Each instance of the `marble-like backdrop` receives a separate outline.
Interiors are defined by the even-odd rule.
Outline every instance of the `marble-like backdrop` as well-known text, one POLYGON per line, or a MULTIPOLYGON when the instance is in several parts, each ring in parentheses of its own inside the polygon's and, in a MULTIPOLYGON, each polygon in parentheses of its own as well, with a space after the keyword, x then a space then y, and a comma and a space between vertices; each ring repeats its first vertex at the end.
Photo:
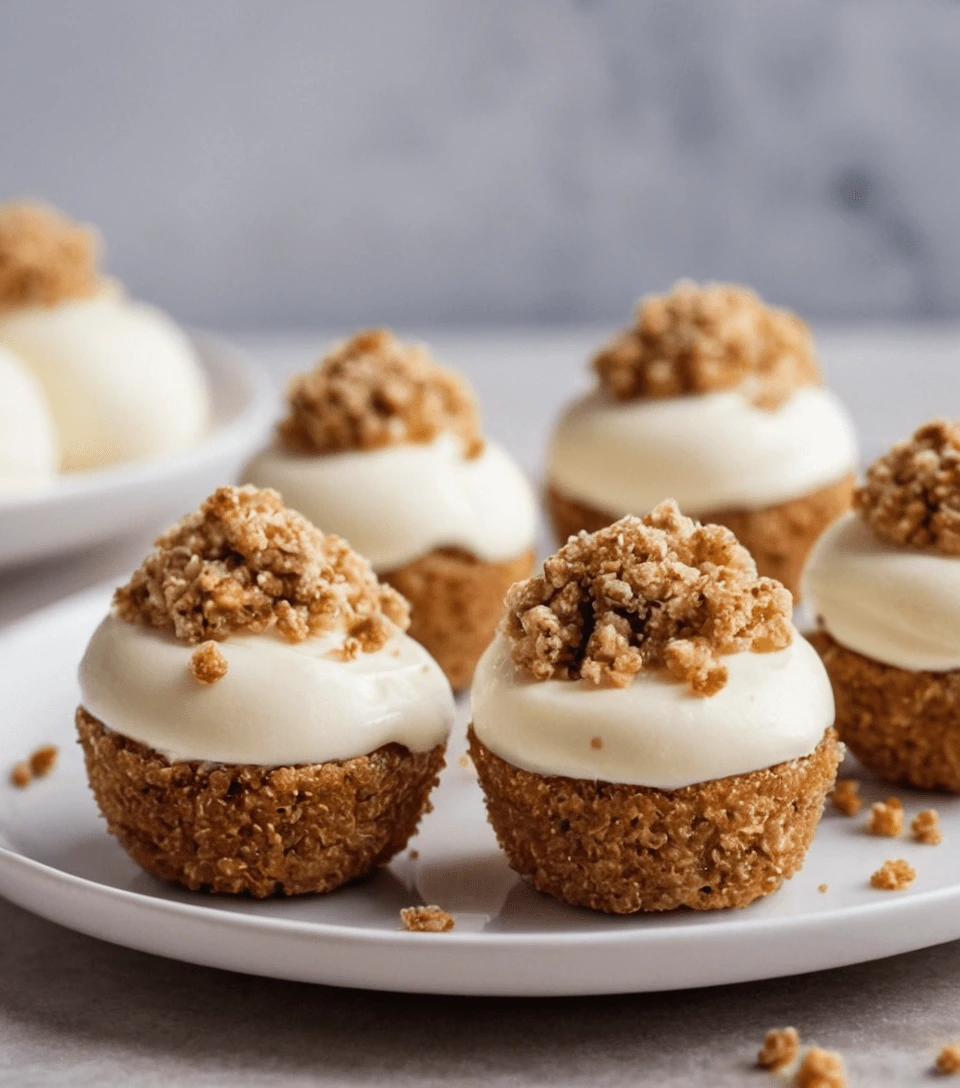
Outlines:
POLYGON ((218 325, 539 322, 623 319, 634 297, 683 275, 740 279, 814 317, 932 317, 960 315, 960 5, 944 0, 781 0, 270 0, 0 0, 0 197, 36 192, 104 228, 112 271, 186 320, 218 325))

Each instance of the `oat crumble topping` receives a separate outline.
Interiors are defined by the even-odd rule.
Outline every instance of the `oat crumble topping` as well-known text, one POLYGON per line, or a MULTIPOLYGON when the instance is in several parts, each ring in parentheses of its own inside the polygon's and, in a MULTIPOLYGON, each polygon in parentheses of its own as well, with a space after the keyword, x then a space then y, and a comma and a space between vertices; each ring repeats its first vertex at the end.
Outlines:
POLYGON ((927 809, 920 812, 914 817, 911 823, 911 828, 914 837, 918 842, 929 845, 937 845, 942 842, 943 836, 939 823, 939 812, 935 809, 927 809))
POLYGON ((904 812, 902 802, 897 798, 892 796, 887 798, 886 802, 877 802, 872 805, 867 825, 867 829, 870 834, 883 837, 896 837, 902 833, 904 824, 904 812))
POLYGON ((564 679, 626 687, 642 669, 665 668, 698 695, 712 696, 726 684, 727 670, 719 655, 745 651, 768 652, 785 648, 792 640, 792 598, 776 580, 758 576, 754 561, 729 530, 715 525, 701 525, 682 515, 674 501, 666 501, 642 518, 629 516, 591 535, 581 531, 544 563, 542 573, 514 585, 507 595, 504 628, 516 666, 533 680, 564 679))
POLYGON ((322 532, 284 504, 278 493, 265 488, 222 486, 196 510, 162 535, 139 569, 114 595, 115 612, 125 621, 168 630, 188 644, 222 640, 235 633, 257 634, 273 629, 291 643, 334 631, 346 632, 344 653, 347 658, 380 649, 392 634, 394 624, 406 630, 410 614, 405 600, 391 587, 379 583, 368 562, 355 553, 343 539, 322 532))
POLYGON ((592 363, 605 387, 618 399, 660 398, 727 390, 742 386, 757 406, 773 411, 798 388, 822 383, 808 326, 796 315, 787 310, 766 305, 754 291, 738 285, 715 283, 700 285, 690 281, 679 281, 668 294, 646 296, 637 306, 634 326, 625 330, 597 354, 592 363))
POLYGON ((350 450, 366 450, 404 443, 430 443, 442 433, 452 433, 462 439, 467 457, 475 457, 484 450, 479 410, 473 393, 464 377, 437 364, 423 345, 404 345, 387 329, 369 329, 335 346, 312 371, 293 378, 287 392, 289 413, 276 429, 280 444, 297 453, 324 454, 350 450))
POLYGON ((943 1075, 952 1075, 960 1072, 960 1045, 952 1043, 944 1046, 939 1053, 936 1060, 936 1068, 939 1073, 943 1075))
POLYGON ((796 1088, 846 1088, 847 1082, 845 1068, 842 1056, 837 1052, 811 1047, 807 1051, 796 1073, 795 1084, 796 1088))
POLYGON ((99 239, 95 230, 71 220, 54 209, 38 203, 24 201, 0 204, 0 313, 32 306, 51 307, 62 301, 92 297, 101 289, 102 281, 98 267, 99 239))
POLYGON ((904 890, 910 886, 916 877, 916 870, 904 859, 895 859, 885 861, 882 866, 871 875, 870 882, 871 886, 880 890, 898 891, 904 890))
POLYGON ((790 1065, 798 1056, 800 1044, 799 1034, 795 1028, 789 1027, 781 1029, 772 1029, 766 1035, 763 1043, 757 1055, 757 1064, 762 1068, 774 1071, 778 1071, 790 1065))
POLYGON ((453 930, 455 923, 453 916, 436 905, 426 905, 401 908, 400 914, 404 929, 411 932, 447 932, 453 930))
POLYGON ((837 779, 835 787, 831 795, 831 800, 834 807, 846 816, 855 816, 863 806, 863 800, 859 794, 859 782, 855 779, 849 778, 837 779))
POLYGON ((863 484, 854 494, 854 507, 879 537, 894 543, 954 556, 960 555, 960 424, 944 420, 935 420, 920 427, 910 439, 898 443, 869 467, 863 484))
POLYGON ((213 685, 226 675, 228 670, 228 662, 215 641, 209 640, 200 645, 191 655, 189 669, 192 676, 200 683, 206 685, 213 685))

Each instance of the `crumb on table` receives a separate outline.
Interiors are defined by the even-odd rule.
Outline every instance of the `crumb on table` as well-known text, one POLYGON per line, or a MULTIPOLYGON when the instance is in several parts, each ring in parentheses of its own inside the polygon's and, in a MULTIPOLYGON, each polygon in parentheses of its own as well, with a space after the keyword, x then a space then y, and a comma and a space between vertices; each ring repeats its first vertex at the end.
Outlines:
POLYGON ((13 785, 19 788, 24 788, 29 785, 32 780, 32 774, 30 768, 29 762, 23 761, 14 765, 11 771, 10 780, 13 785))
POLYGON ((877 802, 872 805, 867 825, 867 829, 870 834, 883 837, 896 837, 902 833, 904 824, 904 814, 902 802, 898 798, 891 796, 884 802, 877 802))
POLYGON ((411 849, 409 852, 409 858, 414 861, 419 860, 420 855, 419 851, 415 849, 411 849))
POLYGON ((796 1088, 846 1088, 847 1082, 845 1068, 842 1056, 838 1052, 811 1047, 807 1051, 797 1071, 795 1081, 796 1088))
POLYGON ((944 1046, 938 1054, 935 1065, 938 1072, 944 1075, 951 1075, 960 1073, 960 1045, 955 1043, 951 1043, 944 1046))
POLYGON ((455 924, 454 919, 449 913, 435 905, 405 907, 400 910, 400 914, 404 929, 411 932, 446 932, 452 930, 455 924))
POLYGON ((53 745, 44 745, 36 749, 29 758, 29 768, 33 777, 45 777, 52 771, 56 764, 59 752, 58 746, 53 745))
POLYGON ((881 890, 897 891, 904 890, 910 886, 916 877, 916 870, 904 859, 892 859, 884 862, 882 866, 871 875, 870 880, 871 887, 881 890))
POLYGON ((859 794, 859 782, 852 778, 837 779, 836 785, 831 795, 831 800, 834 807, 846 816, 855 816, 863 806, 863 800, 859 794))
POLYGON ((822 893, 826 893, 828 890, 828 886, 825 882, 818 885, 818 892, 822 893))
POLYGON ((757 1055, 757 1065, 765 1069, 776 1071, 783 1069, 792 1063, 799 1053, 800 1039, 798 1031, 792 1027, 788 1027, 781 1029, 773 1029, 767 1032, 762 1045, 757 1055))
POLYGON ((916 840, 921 843, 931 845, 939 845, 942 841, 943 835, 939 823, 939 815, 937 809, 926 809, 918 813, 911 822, 911 829, 916 840))

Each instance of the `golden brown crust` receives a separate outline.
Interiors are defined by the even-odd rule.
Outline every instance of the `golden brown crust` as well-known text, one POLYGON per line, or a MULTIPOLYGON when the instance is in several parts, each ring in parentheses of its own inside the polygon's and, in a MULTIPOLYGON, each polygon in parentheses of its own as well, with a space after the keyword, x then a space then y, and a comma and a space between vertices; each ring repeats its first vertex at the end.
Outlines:
POLYGON ((458 690, 469 686, 478 660, 492 639, 503 613, 505 596, 511 585, 530 574, 535 558, 532 549, 513 559, 497 563, 483 561, 458 548, 438 548, 400 568, 380 575, 383 580, 393 586, 411 604, 409 635, 422 644, 438 662, 453 687, 458 690))
MULTIPOLYGON (((705 512, 700 520, 725 526, 731 530, 740 542, 753 555, 759 574, 780 581, 799 601, 802 570, 813 544, 830 524, 849 509, 856 478, 851 474, 839 481, 800 498, 758 510, 721 510, 705 512)), ((556 538, 561 541, 582 530, 592 532, 611 523, 616 516, 565 496, 553 486, 547 486, 546 502, 556 538)))
POLYGON ((773 1071, 784 1069, 795 1061, 799 1053, 800 1037, 796 1029, 791 1027, 780 1029, 772 1029, 766 1035, 757 1056, 757 1066, 773 1071))
POLYGON ((870 876, 870 885, 874 888, 879 890, 896 891, 906 890, 913 882, 916 876, 916 870, 904 859, 891 859, 884 862, 882 866, 870 876))
POLYGON ((948 555, 960 555, 960 424, 936 419, 919 428, 910 439, 898 443, 868 468, 863 485, 857 490, 853 500, 856 510, 878 536, 895 543, 948 555))
POLYGON ((513 766, 492 753, 470 729, 470 750, 484 792, 489 819, 513 869, 531 878, 534 887, 564 902, 610 913, 667 910, 682 906, 697 910, 744 906, 774 891, 802 866, 841 758, 841 748, 832 729, 810 756, 761 770, 670 791, 536 774, 513 766))
POLYGON ((11 202, 0 206, 0 313, 32 306, 52 307, 63 301, 93 297, 103 288, 103 281, 98 268, 100 238, 92 228, 72 221, 54 209, 35 202, 11 202))
POLYGON ((702 285, 680 280, 668 294, 646 296, 637 306, 634 326, 623 331, 594 357, 593 366, 610 392, 619 399, 676 397, 742 387, 757 406, 774 410, 798 388, 822 383, 808 326, 793 312, 765 305, 754 291, 738 285, 715 283, 702 285))
POLYGON ((400 910, 400 915, 404 930, 411 932, 448 932, 454 929, 455 921, 452 915, 435 905, 405 907, 400 910))
POLYGON ((463 376, 439 366, 422 345, 404 345, 387 329, 368 329, 335 346, 313 371, 295 377, 287 390, 289 414, 276 428, 279 442, 291 451, 307 454, 321 454, 352 450, 365 450, 403 443, 428 443, 444 432, 461 437, 467 457, 474 457, 484 449, 479 411, 472 391, 463 376))
POLYGON ((758 578, 754 561, 726 528, 700 524, 682 516, 674 502, 668 500, 643 518, 628 517, 592 534, 573 537, 543 564, 543 573, 515 585, 508 594, 504 628, 516 666, 535 680, 582 679, 624 687, 643 669, 665 668, 699 695, 710 696, 724 686, 728 673, 719 656, 742 651, 768 652, 784 648, 792 641, 792 602, 786 589, 770 579, 758 578))
POLYGON ((110 830, 134 861, 159 879, 179 882, 190 889, 261 897, 330 891, 388 862, 408 842, 422 816, 432 808, 428 797, 444 764, 444 744, 419 754, 393 743, 356 759, 308 765, 265 767, 188 762, 171 763, 155 751, 110 730, 80 707, 75 716, 91 787, 110 830))
POLYGON ((194 644, 240 632, 254 634, 274 629, 291 643, 334 630, 347 634, 344 651, 347 657, 381 648, 397 626, 407 628, 408 606, 392 587, 380 585, 368 562, 335 535, 323 533, 295 511, 288 509, 274 490, 227 486, 219 488, 195 511, 163 534, 128 584, 114 593, 115 610, 123 620, 169 630, 180 640, 194 644))
POLYGON ((903 670, 874 660, 842 646, 822 629, 808 636, 823 660, 831 681, 836 704, 836 727, 840 736, 863 765, 879 777, 893 783, 960 792, 960 730, 956 727, 960 716, 960 671, 930 672, 903 670))

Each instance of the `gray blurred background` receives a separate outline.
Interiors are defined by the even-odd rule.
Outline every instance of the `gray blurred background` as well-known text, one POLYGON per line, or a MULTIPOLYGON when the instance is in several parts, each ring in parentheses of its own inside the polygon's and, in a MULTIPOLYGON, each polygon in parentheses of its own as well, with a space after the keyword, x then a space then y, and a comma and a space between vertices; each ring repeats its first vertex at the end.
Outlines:
POLYGON ((742 280, 815 319, 960 317, 960 5, 946 0, 768 0, 366 0, 322 3, 303 0, 0 0, 0 198, 35 193, 101 226, 109 245, 108 267, 138 293, 191 322, 225 327, 342 326, 362 322, 467 325, 623 320, 636 296, 685 276, 742 280))

